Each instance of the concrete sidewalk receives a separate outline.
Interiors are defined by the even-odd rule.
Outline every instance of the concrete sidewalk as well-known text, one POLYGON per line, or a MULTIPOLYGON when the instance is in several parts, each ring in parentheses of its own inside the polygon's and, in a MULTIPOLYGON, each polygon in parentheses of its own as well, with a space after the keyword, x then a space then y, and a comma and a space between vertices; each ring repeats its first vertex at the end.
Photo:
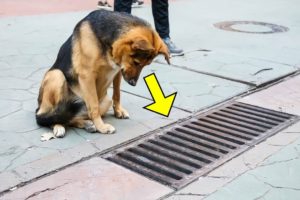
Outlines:
MULTIPOLYGON (((298 72, 300 67, 300 26, 298 8, 300 4, 297 0, 289 0, 238 2, 233 0, 211 1, 187 0, 189 1, 173 1, 170 5, 171 36, 178 46, 183 47, 186 52, 185 56, 172 58, 170 67, 160 57, 143 71, 137 87, 132 87, 124 82, 122 86, 122 97, 124 106, 131 114, 130 120, 118 120, 113 117, 111 110, 104 119, 116 127, 117 133, 113 135, 90 134, 82 130, 70 128, 65 138, 41 143, 40 135, 50 130, 36 125, 34 115, 38 90, 43 74, 53 64, 59 48, 71 33, 74 25, 90 11, 86 11, 20 16, 4 16, 0 18, 0 63, 0 134, 0 181, 0 192, 15 190, 0 197, 8 200, 10 195, 19 194, 20 199, 28 197, 37 192, 52 188, 59 188, 64 184, 69 185, 69 181, 57 183, 59 175, 52 175, 48 180, 47 174, 57 171, 62 174, 71 172, 80 166, 85 177, 90 177, 99 170, 98 177, 110 172, 109 167, 128 175, 119 183, 108 178, 102 183, 94 182, 99 187, 111 186, 101 199, 119 199, 123 194, 128 199, 141 199, 139 195, 150 195, 148 199, 156 199, 174 193, 173 199, 189 199, 209 196, 216 188, 209 193, 201 192, 178 192, 106 161, 96 158, 89 159, 121 144, 142 136, 154 130, 189 117, 198 112, 233 98, 238 99, 249 92, 266 85, 271 82, 298 72), (169 118, 161 117, 142 108, 150 102, 151 96, 142 78, 154 71, 166 95, 178 91, 177 98, 169 118), (269 34, 251 34, 225 31, 215 28, 213 24, 224 21, 240 21, 238 20, 259 21, 281 25, 290 28, 288 32, 269 34), (122 189, 126 181, 131 181, 133 185, 122 189), (37 185, 41 185, 41 181, 45 188, 31 189, 37 185), (47 179, 40 179, 35 183, 36 179, 45 175, 47 179), (93 169, 90 165, 104 165, 93 169), (29 182, 25 187, 15 188, 29 182), (67 167, 81 161, 72 167, 67 167), (115 193, 113 197, 108 193, 115 193), (146 186, 140 188, 139 184, 146 186), (47 185, 50 181, 52 185, 47 185)), ((142 8, 134 9, 132 13, 152 22, 151 10, 148 4, 142 8)), ((281 156, 289 158, 289 154, 294 155, 292 149, 299 144, 296 136, 288 142, 284 142, 280 149, 286 146, 288 150, 281 156), (290 148, 289 143, 296 141, 290 148)), ((234 28, 253 31, 265 31, 267 27, 239 25, 234 28)), ((228 186, 229 191, 225 199, 232 199, 237 190, 234 182, 228 186)), ((265 193, 271 188, 267 186, 262 192, 269 200, 277 191, 265 193)), ((84 187, 82 192, 89 193, 90 188, 85 186, 93 182, 81 182, 77 186, 84 187)), ((211 199, 222 197, 226 188, 212 195, 211 199)), ((299 161, 295 159, 291 169, 297 169, 299 161)), ((68 192, 64 198, 78 197, 75 192, 71 197, 68 192)), ((241 176, 241 182, 252 176, 241 176)), ((91 199, 99 197, 96 190, 91 199)), ((288 103, 295 106, 290 109, 299 108, 293 104, 296 100, 288 103)), ((262 151, 268 151, 269 146, 265 146, 262 151)), ((226 179, 219 188, 230 180, 226 179)), ((297 93, 297 88, 290 93, 297 93)), ((258 196, 244 198, 254 199, 258 196)), ((268 157, 276 152, 271 151, 268 157)), ((287 87, 292 87, 296 84, 291 84, 287 87)), ((292 114, 300 115, 298 111, 292 114)), ((270 172, 269 177, 274 176, 270 172)), ((208 183, 207 179, 202 183, 208 183)), ((287 103, 282 103, 281 107, 287 103)), ((242 195, 239 199, 244 199, 242 195)), ((34 197, 41 198, 46 196, 34 197)))

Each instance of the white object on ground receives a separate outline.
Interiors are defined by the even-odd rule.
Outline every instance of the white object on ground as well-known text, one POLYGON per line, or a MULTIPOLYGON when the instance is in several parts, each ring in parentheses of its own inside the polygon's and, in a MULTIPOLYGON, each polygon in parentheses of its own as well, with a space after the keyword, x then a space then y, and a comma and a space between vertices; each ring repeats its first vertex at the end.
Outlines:
POLYGON ((44 141, 48 141, 52 139, 55 139, 56 138, 54 134, 52 133, 54 132, 49 132, 45 133, 41 135, 41 139, 39 139, 43 142, 44 141))

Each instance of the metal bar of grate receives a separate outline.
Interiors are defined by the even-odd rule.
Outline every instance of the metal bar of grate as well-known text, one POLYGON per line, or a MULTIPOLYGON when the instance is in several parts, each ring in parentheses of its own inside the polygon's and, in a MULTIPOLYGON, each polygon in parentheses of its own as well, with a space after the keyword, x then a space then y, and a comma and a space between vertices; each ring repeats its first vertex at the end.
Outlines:
POLYGON ((224 130, 228 130, 230 131, 234 130, 237 134, 242 134, 247 137, 251 137, 252 139, 253 135, 255 137, 261 134, 261 132, 255 131, 251 129, 243 127, 239 125, 234 124, 226 122, 227 121, 222 121, 210 118, 207 117, 207 118, 200 120, 202 121, 213 124, 217 125, 224 128, 224 130))
POLYGON ((186 157, 188 161, 189 160, 195 160, 192 162, 196 163, 201 166, 201 167, 206 165, 210 161, 205 160, 202 158, 200 158, 193 154, 184 148, 180 148, 182 147, 175 144, 166 141, 160 140, 149 140, 151 143, 159 145, 169 150, 182 155, 186 157))
POLYGON ((244 116, 240 116, 233 113, 230 113, 224 112, 220 110, 219 112, 215 113, 216 115, 225 117, 226 118, 231 119, 235 119, 235 120, 247 123, 250 125, 253 125, 258 127, 259 128, 265 128, 267 130, 272 128, 274 126, 255 120, 256 119, 251 119, 244 116))
POLYGON ((214 114, 210 114, 212 115, 207 116, 207 119, 215 119, 219 121, 224 123, 228 123, 232 125, 236 125, 240 127, 241 128, 246 128, 246 129, 255 131, 260 133, 263 132, 264 132, 269 129, 255 125, 245 122, 241 120, 237 120, 233 118, 224 117, 220 115, 214 114))
POLYGON ((232 102, 187 120, 162 131, 161 130, 146 137, 104 155, 103 157, 122 166, 174 188, 180 188, 203 174, 207 173, 228 160, 241 153, 268 137, 298 120, 297 116, 279 112, 238 102, 232 102))
POLYGON ((182 133, 192 135, 196 137, 200 138, 209 142, 214 143, 220 146, 221 147, 232 149, 236 149, 236 148, 238 145, 234 143, 221 139, 212 136, 195 130, 190 128, 186 125, 183 125, 183 127, 175 129, 176 130, 180 131, 182 133))
POLYGON ((265 124, 269 125, 270 127, 278 125, 279 123, 278 121, 274 121, 274 120, 263 117, 257 116, 253 114, 247 113, 245 112, 232 109, 232 107, 228 107, 230 108, 224 108, 222 111, 233 114, 235 115, 244 117, 249 118, 253 120, 260 121, 264 123, 265 124))

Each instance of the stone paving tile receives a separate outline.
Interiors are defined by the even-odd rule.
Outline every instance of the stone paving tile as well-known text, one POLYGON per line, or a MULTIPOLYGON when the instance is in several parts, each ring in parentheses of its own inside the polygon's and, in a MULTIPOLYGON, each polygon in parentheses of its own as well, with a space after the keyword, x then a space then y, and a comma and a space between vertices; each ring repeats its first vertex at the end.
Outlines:
POLYGON ((38 129, 38 127, 35 121, 35 114, 32 112, 25 111, 23 110, 19 110, 19 111, 11 113, 12 114, 7 115, 0 120, 0 131, 4 131, 11 132, 19 133, 32 131, 38 129))
POLYGON ((257 85, 259 85, 288 74, 294 72, 298 70, 298 68, 291 66, 256 59, 233 55, 216 52, 205 52, 198 51, 187 53, 181 57, 174 57, 172 60, 172 64, 183 67, 192 69, 198 71, 209 73, 224 77, 247 82, 257 85))
POLYGON ((53 140, 46 142, 41 142, 40 137, 42 133, 45 133, 45 129, 40 129, 23 133, 15 134, 10 133, 12 136, 19 137, 17 141, 14 137, 9 141, 14 141, 13 143, 11 142, 6 145, 3 150, 8 156, 0 156, 0 160, 1 160, 3 164, 9 161, 9 166, 5 166, 5 170, 0 168, 0 172, 3 171, 12 170, 24 165, 48 156, 54 154, 58 154, 57 157, 64 150, 70 149, 70 148, 85 142, 85 140, 74 132, 74 130, 68 130, 67 135, 68 133, 68 139, 64 140, 53 140), (21 145, 21 140, 25 144, 21 145))
MULTIPOLYGON (((244 56, 266 60, 275 62, 288 64, 294 66, 300 64, 300 59, 298 55, 300 50, 300 40, 299 15, 298 8, 294 6, 299 4, 297 0, 292 0, 288 1, 278 0, 275 4, 273 0, 259 1, 261 0, 245 1, 241 1, 223 0, 225 1, 214 0, 208 1, 191 0, 187 1, 180 1, 170 5, 171 37, 177 45, 188 51, 198 49, 205 49, 231 54, 238 56, 244 56), (226 31, 215 28, 213 24, 224 21, 236 21, 239 20, 248 20, 268 22, 286 26, 290 29, 288 32, 275 34, 250 34, 226 31), (269 9, 268 12, 264 12, 267 5, 269 9), (230 9, 223 8, 230 6, 230 9), (183 13, 179 16, 177 13, 183 13)), ((135 11, 138 15, 152 21, 151 10, 144 9, 135 11)))
POLYGON ((4 90, 0 90, 0 99, 2 100, 17 101, 21 102, 25 100, 34 99, 36 98, 36 95, 34 95, 31 93, 25 90, 16 90, 2 89, 4 90))
POLYGON ((207 198, 208 200, 213 199, 213 200, 222 199, 252 199, 264 199, 269 200, 278 199, 282 200, 291 199, 298 199, 300 194, 300 182, 298 177, 300 168, 300 138, 292 144, 287 146, 277 153, 271 156, 255 168, 246 172, 246 173, 241 176, 237 178, 229 184, 207 198))
MULTIPOLYGON (((2 172, 4 173, 0 173, 0 178, 1 182, 5 182, 5 184, 0 184, 0 191, 8 190, 6 189, 8 188, 12 188, 19 183, 23 181, 22 178, 15 173, 11 172, 2 172)), ((1 199, 1 195, 0 197, 1 199)))
POLYGON ((300 115, 300 86, 299 88, 300 82, 300 76, 298 75, 286 81, 282 82, 264 90, 258 92, 245 97, 239 100, 241 102, 263 107, 279 111, 297 115, 300 115))
MULTIPOLYGON (((59 151, 59 153, 50 154, 38 159, 29 163, 23 164, 10 171, 17 174, 21 181, 17 183, 26 182, 32 180, 36 178, 64 167, 88 157, 95 154, 99 150, 89 143, 81 143, 80 145, 59 151)), ((0 182, 0 188, 10 189, 10 186, 5 183, 7 182, 0 182)), ((2 173, 7 173, 5 172, 0 173, 0 178, 2 175, 2 173)))
POLYGON ((224 188, 223 188, 219 191, 213 194, 206 198, 204 199, 211 200, 225 200, 234 199, 247 200, 251 200, 258 199, 268 192, 271 188, 271 187, 259 181, 254 177, 246 174, 238 178, 239 179, 233 183, 235 184, 230 184, 224 188), (241 187, 241 183, 243 183, 246 182, 248 186, 246 187, 241 187))
POLYGON ((0 149, 0 172, 5 170, 10 167, 14 161, 18 159, 26 150, 26 149, 30 147, 30 143, 23 138, 16 134, 14 134, 10 132, 0 132, 1 136, 0 143, 1 148, 0 149))
POLYGON ((221 187, 227 183, 231 181, 231 178, 225 177, 216 177, 211 176, 207 177, 201 177, 195 182, 191 184, 180 190, 173 195, 166 199, 169 200, 177 200, 175 199, 182 200, 195 199, 199 200, 204 198, 208 195, 214 192, 215 192, 216 188, 221 187))
POLYGON ((32 81, 22 79, 18 78, 6 77, 1 77, 0 82, 0 90, 5 89, 17 89, 15 90, 21 89, 25 90, 30 88, 33 83, 32 81))
POLYGON ((230 81, 201 74, 180 69, 171 66, 153 63, 152 65, 146 67, 141 74, 140 79, 138 85, 134 88, 126 83, 124 81, 123 86, 124 90, 136 94, 149 98, 151 98, 151 96, 144 81, 142 77, 154 72, 156 75, 165 95, 171 94, 177 91, 178 92, 174 103, 175 106, 191 111, 195 111, 203 109, 230 98, 247 91, 250 87, 246 85, 230 81))
POLYGON ((124 200, 129 199, 143 199, 148 200, 156 199, 173 191, 169 188, 132 172, 126 169, 114 164, 100 158, 93 158, 49 176, 30 184, 16 190, 1 197, 0 198, 4 200, 27 199, 25 198, 36 199, 106 199, 111 200, 116 199, 120 199, 124 200))
POLYGON ((197 199, 216 199, 228 200, 235 199, 254 199, 262 195, 267 195, 267 190, 269 195, 273 194, 275 188, 273 188, 267 184, 266 186, 258 181, 253 173, 254 172, 262 168, 269 167, 269 168, 259 173, 259 177, 264 181, 264 177, 268 177, 267 181, 272 177, 278 177, 278 182, 282 175, 287 173, 282 171, 276 171, 271 167, 274 165, 282 163, 282 164, 286 161, 295 162, 296 158, 298 160, 298 164, 292 163, 290 175, 285 179, 290 179, 290 182, 286 181, 291 185, 292 181, 298 181, 296 173, 299 164, 300 140, 300 121, 277 134, 269 138, 264 142, 257 145, 248 151, 226 163, 216 169, 205 176, 200 178, 194 182, 181 189, 167 199, 183 199, 183 200, 197 196, 197 199), (247 177, 245 177, 239 182, 230 187, 231 183, 229 182, 236 182, 239 178, 245 176, 242 174, 247 174, 247 177), (245 183, 242 188, 238 188, 243 180, 245 183), (263 187, 257 188, 256 187, 256 182, 258 186, 263 185, 263 187), (252 192, 253 188, 256 188, 257 192, 252 192), (238 191, 244 191, 242 194, 238 191))
POLYGON ((17 111, 21 109, 21 103, 19 102, 14 101, 10 100, 1 100, 0 98, 0 120, 3 116, 4 117, 9 114, 17 111))
POLYGON ((299 199, 300 193, 300 191, 287 189, 281 188, 279 189, 272 189, 268 191, 264 194, 263 193, 262 199, 269 200, 295 200, 299 199))

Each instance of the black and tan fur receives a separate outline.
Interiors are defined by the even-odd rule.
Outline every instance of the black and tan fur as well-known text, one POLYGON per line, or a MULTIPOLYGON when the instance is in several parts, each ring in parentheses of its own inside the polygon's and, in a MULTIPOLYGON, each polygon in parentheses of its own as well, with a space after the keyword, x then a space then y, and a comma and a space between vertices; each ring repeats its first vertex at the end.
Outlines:
POLYGON ((107 11, 103 10, 99 10, 91 13, 79 22, 76 26, 72 34, 60 49, 55 63, 45 75, 41 85, 38 100, 38 107, 36 111, 36 120, 39 125, 53 127, 54 134, 58 137, 63 137, 65 133, 65 126, 71 126, 83 128, 90 132, 113 133, 116 129, 109 124, 103 122, 101 116, 104 115, 113 103, 114 113, 117 118, 128 118, 130 114, 121 106, 120 99, 120 85, 122 76, 131 85, 135 86, 139 77, 140 72, 144 66, 150 64, 155 56, 159 54, 163 54, 169 63, 169 56, 167 48, 158 35, 147 22, 136 17, 126 14, 107 11), (113 82, 113 96, 111 101, 107 94, 107 89, 113 82))

